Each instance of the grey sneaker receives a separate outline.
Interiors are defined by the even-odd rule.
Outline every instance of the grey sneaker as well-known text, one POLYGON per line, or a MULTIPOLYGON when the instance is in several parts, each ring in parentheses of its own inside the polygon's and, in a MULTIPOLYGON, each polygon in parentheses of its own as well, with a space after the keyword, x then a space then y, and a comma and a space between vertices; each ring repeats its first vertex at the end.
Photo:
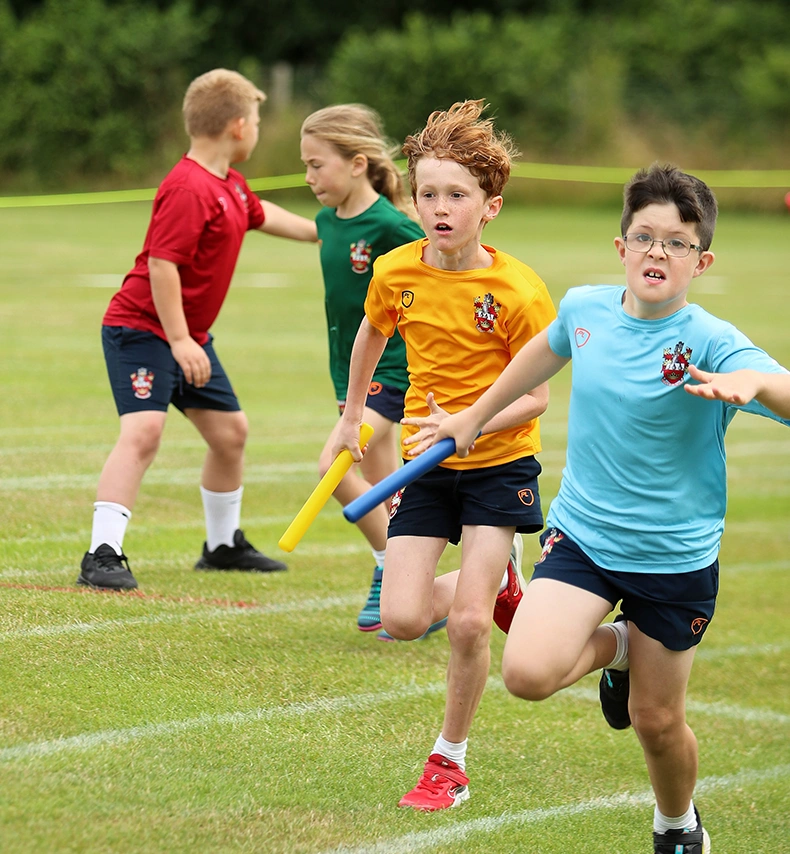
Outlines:
POLYGON ((81 571, 76 584, 98 589, 117 590, 137 589, 138 585, 129 568, 128 559, 124 554, 118 555, 113 547, 108 544, 100 544, 93 553, 86 552, 81 563, 81 571))
POLYGON ((238 529, 234 532, 233 547, 222 544, 212 551, 208 551, 205 541, 202 555, 195 565, 196 570, 207 570, 265 572, 286 571, 286 564, 268 557, 254 548, 246 539, 242 531, 238 529))

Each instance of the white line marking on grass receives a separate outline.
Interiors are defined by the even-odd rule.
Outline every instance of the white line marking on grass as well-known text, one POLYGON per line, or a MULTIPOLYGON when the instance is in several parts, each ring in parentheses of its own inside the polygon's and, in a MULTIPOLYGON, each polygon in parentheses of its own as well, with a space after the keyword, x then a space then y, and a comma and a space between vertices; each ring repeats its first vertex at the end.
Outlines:
MULTIPOLYGON (((85 622, 79 622, 50 626, 37 626, 0 632, 0 642, 30 638, 38 638, 77 634, 85 634, 138 626, 206 620, 235 618, 243 616, 315 612, 337 608, 347 607, 358 602, 358 595, 343 597, 332 597, 302 600, 266 605, 243 607, 234 607, 231 602, 227 607, 218 607, 204 608, 186 612, 182 611, 172 614, 161 614, 85 622)), ((185 604, 201 605, 197 602, 185 604)))
MULTIPOLYGON (((114 745, 146 738, 157 738, 196 729, 271 721, 275 723, 280 719, 369 708, 386 703, 430 695, 436 695, 447 691, 443 681, 419 685, 412 683, 387 691, 316 699, 311 701, 259 708, 247 711, 222 714, 203 714, 193 718, 101 731, 47 741, 27 743, 0 749, 0 762, 37 758, 73 750, 81 751, 104 745, 114 745)), ((729 717, 751 722, 790 723, 790 716, 717 704, 694 703, 695 711, 721 716, 723 708, 729 717)), ((573 699, 598 702, 597 691, 583 688, 568 688, 556 695, 558 699, 573 699)), ((487 681, 487 689, 506 690, 500 677, 492 676, 487 681)))
MULTIPOLYGON (((606 810, 651 806, 656 800, 651 790, 637 793, 626 793, 593 799, 574 804, 564 804, 551 807, 533 809, 459 822, 449 826, 406 834, 389 840, 353 847, 343 846, 326 850, 322 854, 411 854, 433 848, 445 851, 474 834, 492 834, 505 828, 531 825, 555 818, 566 818, 606 810)), ((753 785, 790 777, 790 765, 780 765, 761 770, 750 770, 731 775, 711 776, 699 780, 695 790, 695 795, 753 785)))
POLYGON ((237 726, 249 723, 272 722, 274 732, 277 728, 277 720, 326 713, 335 714, 353 710, 366 710, 378 704, 443 693, 446 689, 444 681, 421 686, 412 683, 389 691, 325 698, 277 706, 263 707, 247 711, 222 714, 205 714, 179 721, 171 721, 113 730, 107 730, 49 741, 28 743, 0 749, 0 762, 33 759, 73 750, 81 751, 104 745, 112 746, 146 738, 155 738, 177 734, 197 729, 206 729, 219 726, 237 726))

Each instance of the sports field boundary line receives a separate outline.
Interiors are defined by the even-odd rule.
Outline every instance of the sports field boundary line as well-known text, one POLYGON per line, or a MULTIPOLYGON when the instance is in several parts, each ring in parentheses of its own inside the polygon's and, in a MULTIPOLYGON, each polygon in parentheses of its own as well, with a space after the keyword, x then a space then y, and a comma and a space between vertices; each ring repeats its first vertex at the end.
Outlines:
MULTIPOLYGON (((656 800, 653 792, 649 790, 635 793, 623 793, 606 797, 595 798, 585 801, 531 809, 462 821, 447 826, 409 833, 391 839, 352 847, 344 846, 324 850, 319 854, 416 854, 427 849, 450 850, 449 846, 458 844, 473 834, 490 834, 510 827, 527 826, 558 818, 570 818, 599 811, 652 806, 656 800)), ((699 779, 695 789, 695 796, 783 779, 790 776, 790 765, 780 765, 761 770, 748 770, 729 775, 713 775, 699 779)))
MULTIPOLYGON (((102 746, 114 746, 144 739, 160 738, 200 729, 272 722, 287 718, 297 718, 315 714, 337 714, 361 709, 366 710, 383 704, 445 693, 446 689, 445 681, 435 681, 422 685, 412 682, 387 691, 329 697, 280 705, 259 707, 251 710, 216 714, 205 713, 192 718, 137 725, 128 728, 105 730, 0 748, 0 763, 21 760, 27 761, 70 751, 83 751, 102 746)), ((753 709, 741 709, 741 716, 736 719, 751 723, 790 724, 790 716, 753 709)), ((549 699, 598 702, 597 692, 583 687, 572 687, 559 692, 549 699)), ((708 714, 720 718, 724 704, 707 704, 693 701, 689 703, 697 714, 708 714)), ((487 690, 507 691, 500 676, 489 676, 486 686, 487 690)), ((738 707, 727 706, 728 717, 735 717, 738 707)))

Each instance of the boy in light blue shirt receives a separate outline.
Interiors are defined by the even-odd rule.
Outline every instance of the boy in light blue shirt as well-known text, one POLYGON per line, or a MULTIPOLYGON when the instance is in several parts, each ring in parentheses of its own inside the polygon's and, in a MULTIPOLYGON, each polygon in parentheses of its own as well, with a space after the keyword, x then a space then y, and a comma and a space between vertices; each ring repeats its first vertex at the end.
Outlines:
POLYGON ((718 589, 718 554, 726 507, 725 430, 739 409, 790 424, 790 374, 731 325, 686 302, 690 282, 709 268, 715 259, 710 249, 717 215, 716 199, 704 182, 671 166, 655 166, 637 173, 626 186, 620 236, 614 242, 626 272, 626 287, 595 286, 571 289, 561 303, 557 319, 521 350, 497 381, 473 406, 444 420, 434 441, 453 436, 460 457, 468 453, 481 426, 515 399, 573 362, 566 467, 542 537, 543 551, 514 618, 503 655, 503 676, 509 691, 525 699, 541 700, 597 669, 604 669, 599 689, 604 717, 617 730, 633 725, 641 743, 656 800, 653 833, 654 854, 709 854, 710 840, 692 800, 698 766, 697 741, 685 718, 685 694, 696 648, 712 618, 718 589), (599 624, 621 599, 621 612, 612 623, 599 624))

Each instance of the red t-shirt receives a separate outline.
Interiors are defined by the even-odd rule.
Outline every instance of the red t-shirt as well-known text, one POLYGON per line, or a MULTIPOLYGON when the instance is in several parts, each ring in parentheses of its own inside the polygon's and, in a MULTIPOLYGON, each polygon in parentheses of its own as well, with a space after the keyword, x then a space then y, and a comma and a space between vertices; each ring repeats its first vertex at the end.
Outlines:
POLYGON ((226 296, 246 231, 259 227, 264 222, 264 212, 259 198, 250 190, 241 173, 231 168, 225 180, 213 175, 193 160, 183 157, 163 180, 155 197, 152 215, 142 251, 136 259, 134 268, 126 275, 121 288, 113 297, 103 319, 104 326, 125 326, 153 333, 167 341, 153 302, 148 265, 150 256, 176 263, 180 275, 183 306, 190 334, 201 345, 208 341, 208 332, 217 316, 226 296))

